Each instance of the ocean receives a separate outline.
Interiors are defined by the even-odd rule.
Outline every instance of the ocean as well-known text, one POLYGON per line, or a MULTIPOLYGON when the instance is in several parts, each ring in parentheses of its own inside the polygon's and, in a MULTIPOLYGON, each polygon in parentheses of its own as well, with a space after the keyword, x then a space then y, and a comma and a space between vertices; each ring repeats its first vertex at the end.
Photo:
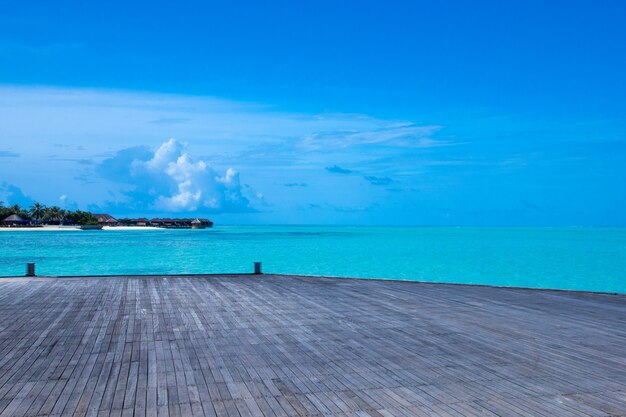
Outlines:
POLYGON ((409 280, 469 284, 581 290, 626 293, 626 228, 533 228, 511 227, 337 227, 315 226, 218 226, 204 230, 137 230, 0 232, 0 276, 24 275, 26 262, 36 262, 38 275, 47 275, 229 273, 252 272, 254 261, 262 261, 264 273, 278 273, 409 280))

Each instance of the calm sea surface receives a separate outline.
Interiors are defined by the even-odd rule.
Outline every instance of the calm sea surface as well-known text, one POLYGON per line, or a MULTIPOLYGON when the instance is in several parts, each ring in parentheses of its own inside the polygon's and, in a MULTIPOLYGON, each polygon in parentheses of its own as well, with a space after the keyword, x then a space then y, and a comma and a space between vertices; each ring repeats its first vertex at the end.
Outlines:
POLYGON ((377 227, 264 226, 260 227, 218 226, 207 230, 185 230, 0 232, 0 276, 23 275, 26 262, 37 262, 37 273, 44 275, 64 275, 251 272, 253 261, 262 261, 264 272, 394 279, 601 291, 626 293, 626 228, 567 228, 377 227))

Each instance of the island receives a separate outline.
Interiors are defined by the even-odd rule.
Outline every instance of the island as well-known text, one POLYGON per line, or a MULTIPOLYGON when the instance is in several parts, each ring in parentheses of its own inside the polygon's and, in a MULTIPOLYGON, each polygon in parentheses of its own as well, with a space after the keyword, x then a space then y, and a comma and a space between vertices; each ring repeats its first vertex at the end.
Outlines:
POLYGON ((109 214, 101 213, 92 213, 88 211, 76 210, 65 210, 57 206, 47 207, 39 203, 35 203, 28 209, 23 208, 18 205, 6 206, 0 203, 0 228, 14 230, 51 229, 74 230, 97 230, 114 228, 121 229, 149 228, 172 229, 203 229, 212 227, 214 222, 205 218, 153 218, 149 219, 145 217, 133 218, 124 217, 119 219, 109 214))

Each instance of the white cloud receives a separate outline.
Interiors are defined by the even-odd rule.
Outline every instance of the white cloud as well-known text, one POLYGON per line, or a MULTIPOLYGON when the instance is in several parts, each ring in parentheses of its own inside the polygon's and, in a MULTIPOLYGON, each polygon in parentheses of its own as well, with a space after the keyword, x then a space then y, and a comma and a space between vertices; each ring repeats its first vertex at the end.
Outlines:
POLYGON ((124 194, 136 203, 143 204, 146 208, 166 212, 192 212, 199 211, 222 212, 239 212, 252 210, 249 199, 243 195, 239 174, 232 168, 228 168, 222 176, 205 161, 193 157, 188 151, 188 144, 172 138, 159 146, 149 159, 134 159, 130 161, 120 158, 121 163, 112 163, 120 154, 104 162, 115 167, 119 171, 106 173, 114 180, 124 175, 125 170, 128 174, 128 181, 134 188, 124 194))
POLYGON ((183 137, 192 143, 199 152, 209 155, 238 155, 254 146, 285 144, 300 151, 333 150, 329 147, 347 148, 351 146, 383 144, 398 147, 433 145, 444 143, 424 141, 438 130, 439 126, 419 126, 407 120, 382 119, 352 113, 304 113, 279 111, 271 107, 204 96, 192 96, 112 90, 5 86, 0 85, 0 120, 4 133, 17 144, 15 151, 33 154, 33 147, 47 151, 54 143, 87 149, 90 154, 113 151, 125 147, 141 145, 155 145, 164 137, 183 137))
POLYGON ((434 140, 430 137, 441 128, 438 126, 420 126, 409 123, 391 123, 387 126, 379 127, 364 130, 354 131, 346 131, 316 132, 308 135, 297 144, 300 149, 310 151, 323 150, 361 146, 374 145, 404 148, 427 148, 443 146, 448 146, 452 142, 440 140, 434 140))

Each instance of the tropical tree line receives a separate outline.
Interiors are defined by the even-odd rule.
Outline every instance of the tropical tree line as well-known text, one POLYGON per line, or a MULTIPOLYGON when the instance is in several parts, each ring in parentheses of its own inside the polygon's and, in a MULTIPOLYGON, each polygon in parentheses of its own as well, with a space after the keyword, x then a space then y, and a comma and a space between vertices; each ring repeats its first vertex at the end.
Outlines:
POLYGON ((52 206, 48 207, 37 202, 33 204, 30 208, 23 208, 16 204, 11 206, 5 206, 3 202, 0 202, 0 221, 13 214, 17 215, 26 220, 33 221, 37 223, 73 223, 83 225, 97 224, 97 218, 91 212, 78 210, 65 210, 57 206, 52 206))

